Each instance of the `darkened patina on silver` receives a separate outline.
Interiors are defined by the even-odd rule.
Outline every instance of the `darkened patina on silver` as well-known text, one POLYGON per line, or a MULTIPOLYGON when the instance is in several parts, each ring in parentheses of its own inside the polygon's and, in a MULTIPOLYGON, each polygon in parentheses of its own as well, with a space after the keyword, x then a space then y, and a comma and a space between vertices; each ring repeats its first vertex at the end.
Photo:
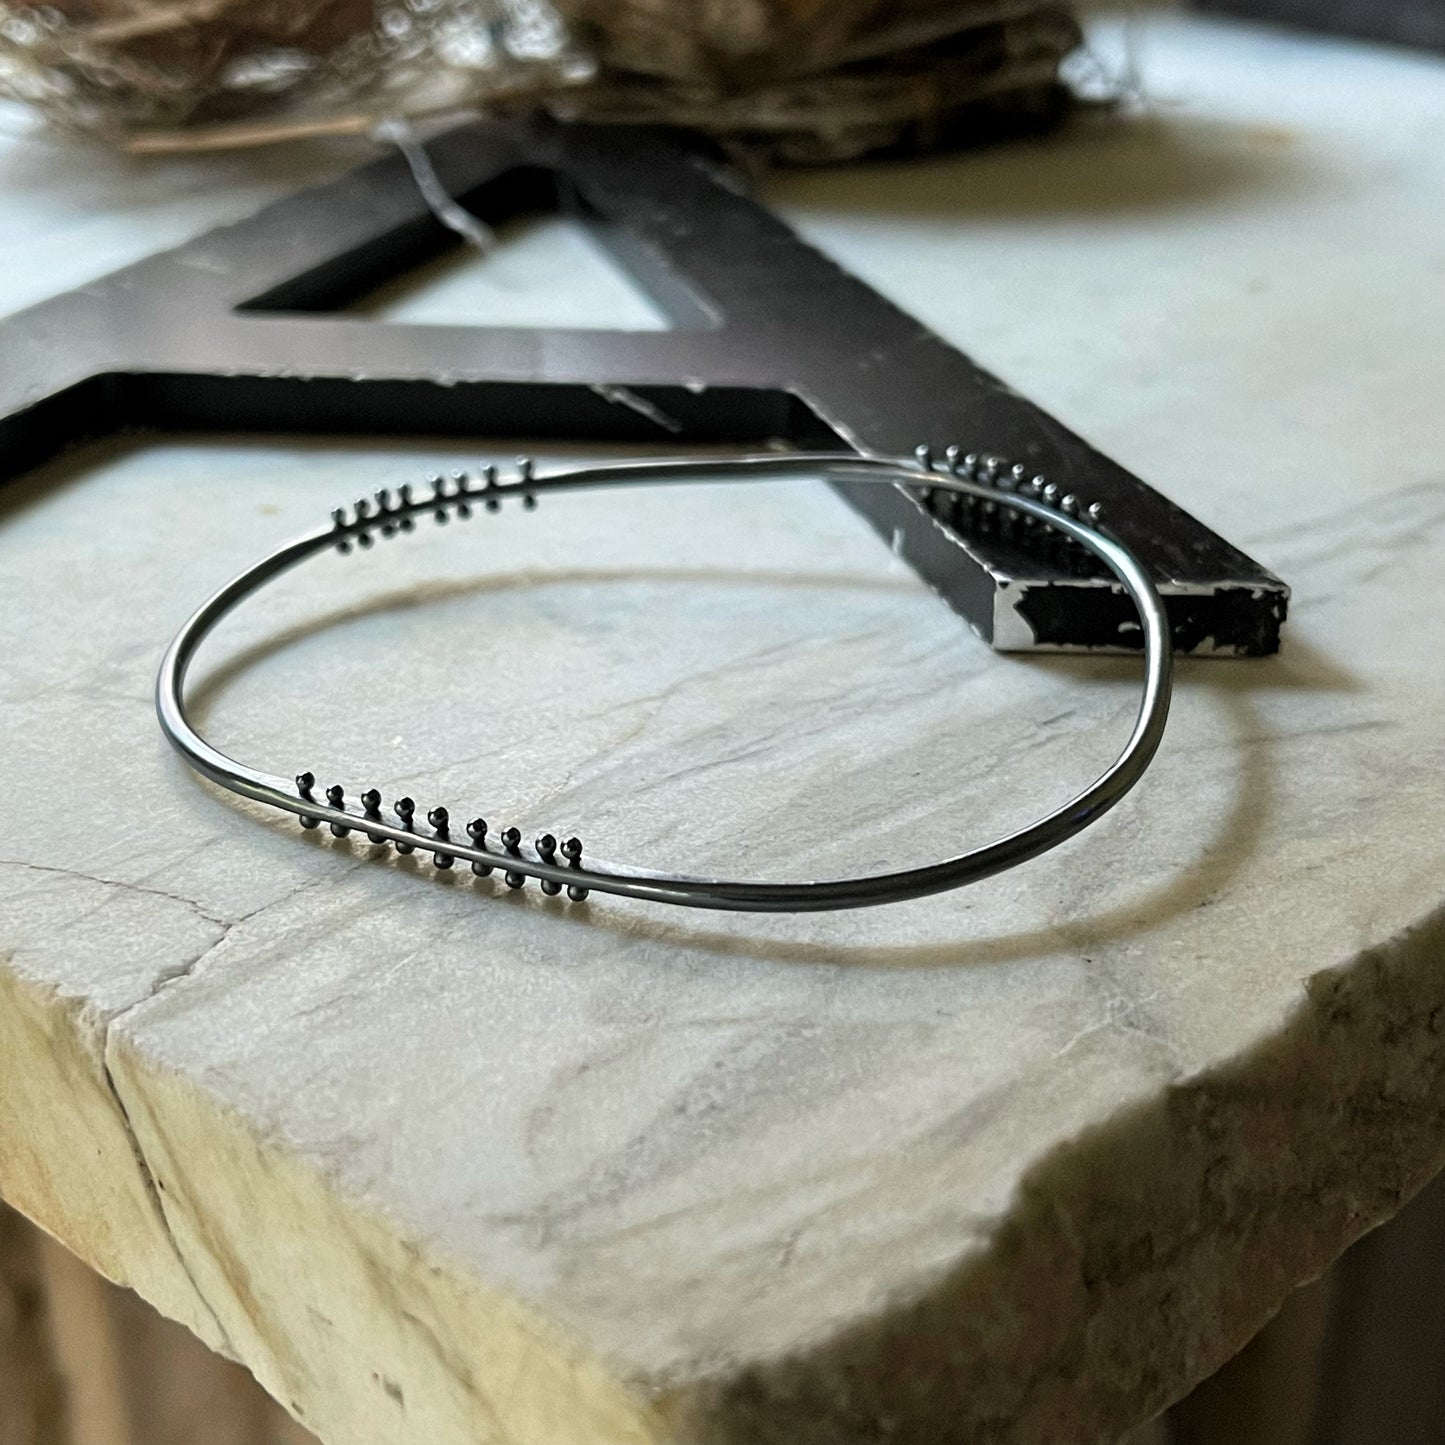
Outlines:
POLYGON ((231 791, 297 815, 305 829, 327 826, 338 837, 354 832, 403 852, 426 851, 441 870, 465 861, 478 876, 498 871, 513 889, 536 877, 545 893, 583 901, 591 890, 683 906, 741 911, 803 912, 863 907, 925 896, 978 881, 1037 856, 1080 832, 1118 802, 1142 776, 1162 740, 1169 704, 1173 661, 1169 625, 1160 595, 1135 555, 1109 532, 1103 508, 996 456, 919 447, 911 461, 850 454, 790 454, 650 460, 575 467, 540 476, 527 458, 507 480, 493 467, 434 480, 424 496, 403 485, 334 511, 331 522, 280 547, 219 590, 185 624, 164 656, 157 683, 157 709, 164 734, 194 770, 231 791), (1131 735, 1113 763, 1087 788, 1042 818, 1008 835, 939 862, 887 873, 823 881, 775 882, 685 876, 584 859, 582 842, 543 833, 528 852, 516 827, 502 829, 497 847, 488 821, 477 816, 460 839, 444 805, 427 811, 428 833, 417 825, 414 799, 397 799, 387 819, 379 792, 368 788, 353 807, 340 783, 320 791, 310 769, 290 779, 240 764, 207 744, 188 719, 184 694, 187 672, 203 640, 226 615, 277 575, 328 548, 347 553, 414 530, 416 518, 430 512, 438 523, 499 508, 510 500, 535 508, 539 496, 606 487, 692 483, 731 484, 818 476, 840 485, 894 487, 936 508, 941 500, 977 514, 979 522, 1005 514, 1024 529, 1049 529, 1104 566, 1136 609, 1145 666, 1144 691, 1131 735))

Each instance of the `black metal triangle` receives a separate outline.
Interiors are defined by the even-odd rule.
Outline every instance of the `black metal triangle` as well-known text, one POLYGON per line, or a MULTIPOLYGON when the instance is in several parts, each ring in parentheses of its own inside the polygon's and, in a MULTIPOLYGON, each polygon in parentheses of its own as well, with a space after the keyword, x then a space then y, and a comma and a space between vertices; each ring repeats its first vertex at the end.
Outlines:
MULTIPOLYGON (((1179 650, 1253 656, 1277 650, 1289 589, 1270 573, 806 243, 746 194, 725 162, 701 141, 670 132, 537 123, 463 126, 430 144, 431 161, 447 190, 487 221, 555 204, 575 212, 671 317, 674 330, 638 332, 405 325, 327 313, 456 241, 430 210, 398 155, 0 321, 0 477, 15 475, 71 443, 127 427, 326 433, 487 434, 648 442, 788 442, 814 449, 840 445, 905 455, 921 440, 995 453, 1104 508, 1111 527, 1148 566, 1165 595, 1179 650)), ((879 532, 995 647, 1131 649, 1129 601, 1064 550, 1042 551, 1003 530, 970 530, 899 491, 842 489, 879 532)))

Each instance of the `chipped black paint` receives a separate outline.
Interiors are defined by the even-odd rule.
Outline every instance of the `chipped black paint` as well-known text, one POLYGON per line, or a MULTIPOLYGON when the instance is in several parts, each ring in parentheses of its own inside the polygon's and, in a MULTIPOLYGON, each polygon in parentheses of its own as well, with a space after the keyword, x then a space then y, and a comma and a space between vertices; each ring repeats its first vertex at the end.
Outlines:
MULTIPOLYGON (((670 132, 533 123, 461 127, 428 148, 441 183, 488 223, 543 208, 564 208, 588 227, 672 318, 674 330, 642 333, 372 323, 326 314, 460 242, 426 207, 401 156, 388 158, 0 322, 0 478, 15 475, 71 443, 127 427, 240 431, 578 438, 654 444, 787 442, 812 450, 848 445, 886 455, 907 454, 918 440, 1002 453, 1106 512, 1109 526, 1161 583, 1197 584, 1205 594, 1180 606, 1176 646, 1185 652, 1205 639, 1236 653, 1273 651, 1288 589, 1275 577, 811 247, 743 192, 737 176, 703 143, 670 132)), ((1043 646, 1128 646, 1120 634, 1105 640, 1107 608, 1071 550, 957 516, 936 517, 902 490, 840 486, 840 491, 955 609, 996 645, 1027 646, 1027 629, 995 637, 996 604, 1011 588, 1028 585, 1030 625, 1043 646)))

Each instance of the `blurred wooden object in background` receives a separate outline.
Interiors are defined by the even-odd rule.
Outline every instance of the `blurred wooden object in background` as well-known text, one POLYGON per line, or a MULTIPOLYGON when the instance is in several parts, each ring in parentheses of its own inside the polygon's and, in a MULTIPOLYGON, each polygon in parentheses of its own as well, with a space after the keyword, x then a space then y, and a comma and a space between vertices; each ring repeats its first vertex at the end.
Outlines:
MULTIPOLYGON (((1168 1445, 1313 1445, 1319 1398, 1321 1354, 1329 1322, 1332 1275, 1301 1288, 1285 1302, 1278 1314, 1240 1353, 1198 1387, 1169 1413, 1168 1445)), ((1398 1445, 1393 1441, 1381 1440, 1378 1445, 1398 1445)))
POLYGON ((40 1274, 38 1232, 0 1202, 0 1445, 67 1445, 63 1390, 49 1344, 45 1307, 45 1294, 40 1274))
POLYGON ((0 1203, 0 1445, 316 1445, 314 1437, 293 1422, 243 1368, 213 1353, 183 1327, 162 1317, 132 1292, 111 1285, 59 1244, 0 1203))

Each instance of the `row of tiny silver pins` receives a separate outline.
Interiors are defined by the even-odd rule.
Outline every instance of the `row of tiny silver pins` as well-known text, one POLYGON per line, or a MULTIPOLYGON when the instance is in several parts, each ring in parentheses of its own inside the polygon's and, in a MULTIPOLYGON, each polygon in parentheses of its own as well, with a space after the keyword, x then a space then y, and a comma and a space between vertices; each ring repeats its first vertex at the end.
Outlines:
MULTIPOLYGON (((436 868, 444 870, 454 866, 455 856, 436 846, 450 841, 450 816, 446 807, 431 808, 425 817, 433 832, 430 836, 418 834, 416 844, 399 842, 374 833, 368 833, 370 841, 377 844, 393 843, 400 854, 411 854, 419 846, 432 853, 436 868)), ((539 860, 552 865, 559 862, 558 854, 570 868, 581 869, 582 843, 574 836, 559 844, 554 835, 544 832, 533 842, 539 860)), ((354 825, 357 832, 366 833, 367 819, 380 820, 382 797, 374 787, 359 796, 363 811, 354 825)), ((392 808, 404 830, 413 832, 416 803, 408 796, 395 801, 392 808)), ((478 816, 466 825, 466 832, 474 848, 487 847, 488 823, 478 816)), ((500 833, 500 840, 507 854, 521 857, 521 831, 511 826, 500 833)), ((298 796, 302 801, 314 802, 315 776, 308 770, 295 778, 298 796)), ((334 784, 325 790, 326 803, 334 810, 346 811, 344 788, 334 784)), ((508 887, 519 890, 526 884, 526 874, 505 870, 503 879, 508 887)), ((587 899, 589 890, 576 884, 567 886, 567 895, 574 903, 587 899)), ((541 890, 550 897, 561 893, 563 885, 556 880, 542 879, 541 890)), ((333 835, 345 838, 352 830, 352 826, 333 822, 328 825, 333 835)), ((472 861, 471 870, 478 876, 488 876, 495 870, 491 865, 472 861)), ((302 828, 311 829, 320 826, 320 818, 304 814, 299 816, 302 828)))
POLYGON ((342 506, 331 513, 338 552, 350 552, 352 538, 363 548, 372 545, 372 527, 386 537, 414 529, 413 510, 431 505, 436 522, 444 525, 453 513, 463 520, 471 515, 472 507, 479 502, 490 512, 498 511, 505 496, 520 494, 525 508, 534 510, 538 500, 530 488, 536 465, 531 457, 520 457, 517 462, 517 474, 513 481, 502 481, 497 466, 487 464, 476 478, 461 470, 451 473, 450 480, 438 474, 430 479, 431 495, 426 500, 415 497, 410 483, 402 483, 394 493, 388 488, 378 489, 370 499, 361 497, 350 511, 342 506))
POLYGON ((1011 464, 1006 459, 993 455, 963 452, 958 445, 948 445, 939 458, 930 445, 921 444, 914 449, 914 457, 921 470, 941 472, 1029 497, 1063 514, 1098 526, 1104 519, 1104 508, 1097 502, 1086 505, 1073 493, 1067 493, 1055 483, 1050 482, 1041 474, 1033 474, 1023 464, 1011 464))

